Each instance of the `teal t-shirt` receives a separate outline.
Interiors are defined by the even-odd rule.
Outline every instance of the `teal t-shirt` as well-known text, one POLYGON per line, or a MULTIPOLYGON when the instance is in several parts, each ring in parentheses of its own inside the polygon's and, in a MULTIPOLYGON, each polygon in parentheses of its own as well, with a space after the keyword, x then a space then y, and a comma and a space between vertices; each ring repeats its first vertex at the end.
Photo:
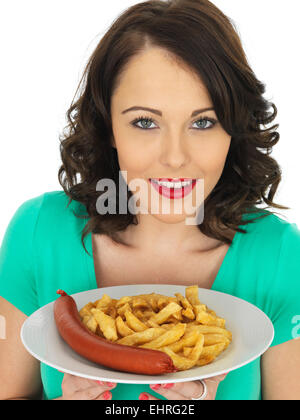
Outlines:
MULTIPOLYGON (((74 201, 67 208, 68 198, 63 191, 51 191, 26 201, 16 210, 5 232, 0 251, 0 295, 28 316, 41 307, 57 299, 56 289, 63 289, 72 294, 97 288, 93 259, 85 251, 81 242, 81 233, 88 220, 75 217, 74 212, 86 215, 86 210, 81 203, 74 201)), ((240 227, 246 230, 246 234, 237 232, 215 279, 212 289, 233 295, 254 304, 267 314, 273 323, 275 330, 275 336, 272 347, 294 338, 295 327, 294 323, 295 316, 300 314, 300 232, 295 223, 289 223, 270 212, 268 216, 253 223, 240 227)), ((218 389, 216 400, 261 400, 261 382, 260 357, 256 360, 243 367, 229 373, 218 389)), ((50 400, 62 396, 61 385, 63 374, 41 362, 41 375, 44 391, 44 400, 50 400)), ((165 401, 165 398, 150 389, 149 384, 139 385, 118 384, 112 391, 112 400, 137 400, 141 392, 145 391, 165 401)), ((85 241, 86 249, 92 254, 92 237, 90 232, 85 241)), ((255 216, 245 214, 243 218, 255 216)))

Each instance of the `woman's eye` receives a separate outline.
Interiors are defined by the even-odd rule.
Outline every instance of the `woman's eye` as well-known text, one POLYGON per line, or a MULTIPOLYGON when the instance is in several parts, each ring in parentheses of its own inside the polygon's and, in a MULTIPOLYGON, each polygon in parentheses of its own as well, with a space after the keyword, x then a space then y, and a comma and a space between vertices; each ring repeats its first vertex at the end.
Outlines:
POLYGON ((151 127, 151 124, 155 123, 153 122, 155 121, 151 118, 140 117, 132 122, 132 125, 137 128, 139 128, 145 130, 150 129, 154 129, 149 127, 151 127), (136 125, 139 123, 141 123, 141 125, 136 125))
POLYGON ((201 118, 193 123, 193 124, 197 124, 197 126, 196 130, 206 130, 212 128, 213 128, 216 123, 216 120, 207 118, 201 118))
MULTIPOLYGON (((144 117, 139 117, 131 123, 134 127, 144 130, 151 130, 155 128, 156 127, 151 127, 152 124, 154 124, 154 120, 152 118, 144 117)), ((197 127, 192 129, 201 130, 205 130, 213 128, 216 124, 217 120, 210 118, 205 117, 198 120, 193 123, 193 125, 197 123, 197 127)))

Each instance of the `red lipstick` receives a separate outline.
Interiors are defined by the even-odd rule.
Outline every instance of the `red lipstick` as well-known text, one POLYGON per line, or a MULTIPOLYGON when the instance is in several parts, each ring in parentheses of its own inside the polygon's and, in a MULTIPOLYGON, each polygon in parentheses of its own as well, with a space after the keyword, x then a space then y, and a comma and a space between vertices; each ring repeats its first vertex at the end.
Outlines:
POLYGON ((149 179, 149 181, 153 188, 161 195, 167 198, 172 199, 179 199, 184 197, 191 193, 197 182, 197 179, 185 178, 176 178, 178 179, 170 178, 152 178, 154 179, 149 179), (160 185, 154 181, 169 182, 190 182, 190 184, 179 188, 168 187, 163 185, 160 185))

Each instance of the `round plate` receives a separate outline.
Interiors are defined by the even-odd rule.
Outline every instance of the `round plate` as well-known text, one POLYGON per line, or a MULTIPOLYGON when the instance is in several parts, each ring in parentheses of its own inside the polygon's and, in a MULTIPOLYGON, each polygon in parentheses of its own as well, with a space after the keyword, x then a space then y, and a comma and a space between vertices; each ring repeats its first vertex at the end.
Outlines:
MULTIPOLYGON (((118 371, 99 365, 84 358, 71 349, 67 343, 61 338, 55 324, 53 311, 54 301, 48 304, 38 310, 25 320, 21 330, 21 339, 28 352, 38 360, 62 372, 94 380, 99 380, 119 383, 138 384, 172 383, 190 381, 212 377, 237 369, 251 362, 263 354, 270 346, 274 337, 274 329, 271 321, 262 311, 255 306, 243 300, 233 296, 212 290, 199 288, 199 298, 201 302, 216 312, 217 316, 226 319, 226 328, 233 333, 233 341, 226 350, 211 364, 201 367, 194 367, 188 370, 160 375, 143 375, 118 371)), ((181 293, 184 297, 186 286, 176 285, 158 285, 154 284, 146 285, 137 285, 116 286, 91 290, 72 295, 79 310, 89 302, 95 302, 105 293, 114 299, 119 299, 124 296, 157 293, 175 298, 175 293, 181 293)))

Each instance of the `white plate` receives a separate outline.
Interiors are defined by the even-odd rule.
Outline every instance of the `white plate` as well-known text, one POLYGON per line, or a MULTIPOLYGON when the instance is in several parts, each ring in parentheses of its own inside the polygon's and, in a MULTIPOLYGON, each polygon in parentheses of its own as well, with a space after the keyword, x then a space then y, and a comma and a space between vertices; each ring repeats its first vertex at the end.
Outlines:
MULTIPOLYGON (((140 384, 170 383, 190 381, 212 377, 237 369, 251 362, 263 354, 270 346, 274 337, 274 329, 271 321, 262 311, 253 305, 243 300, 227 294, 211 290, 199 288, 199 297, 200 301, 216 312, 217 316, 224 318, 226 322, 226 328, 233 333, 233 340, 229 347, 211 364, 201 367, 195 367, 189 370, 161 375, 143 375, 118 371, 94 363, 82 357, 70 348, 59 335, 54 319, 53 310, 54 302, 47 304, 28 317, 21 329, 21 339, 28 352, 40 361, 63 372, 94 380, 112 381, 117 383, 140 384)), ((151 285, 136 285, 116 286, 91 290, 72 295, 79 309, 91 301, 93 302, 101 298, 104 293, 108 294, 111 298, 118 299, 124 296, 132 296, 142 294, 149 294, 153 292, 173 297, 179 292, 185 297, 186 286, 149 284, 151 285)))

